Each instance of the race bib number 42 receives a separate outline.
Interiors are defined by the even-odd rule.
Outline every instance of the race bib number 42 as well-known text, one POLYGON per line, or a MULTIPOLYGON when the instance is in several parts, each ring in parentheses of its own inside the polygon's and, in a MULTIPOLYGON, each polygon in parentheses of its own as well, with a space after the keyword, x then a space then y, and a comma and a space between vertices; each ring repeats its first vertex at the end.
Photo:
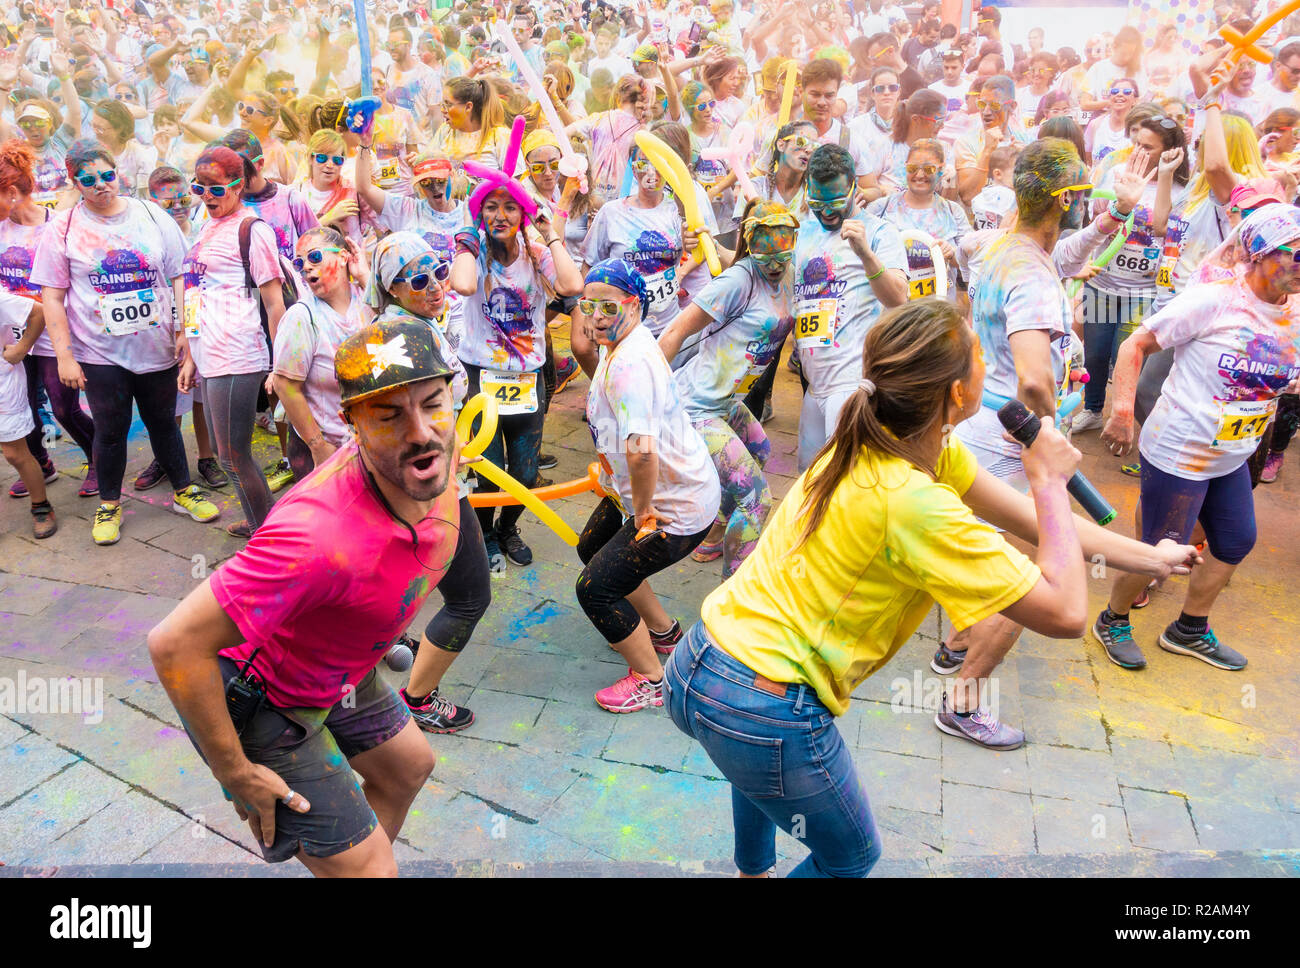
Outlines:
POLYGON ((99 294, 99 313, 107 334, 117 336, 132 334, 160 324, 160 308, 154 288, 148 288, 123 292, 99 294))
POLYGON ((536 372, 524 373, 483 369, 480 376, 481 390, 494 398, 497 402, 499 414, 505 416, 529 413, 534 413, 538 410, 537 377, 536 372))

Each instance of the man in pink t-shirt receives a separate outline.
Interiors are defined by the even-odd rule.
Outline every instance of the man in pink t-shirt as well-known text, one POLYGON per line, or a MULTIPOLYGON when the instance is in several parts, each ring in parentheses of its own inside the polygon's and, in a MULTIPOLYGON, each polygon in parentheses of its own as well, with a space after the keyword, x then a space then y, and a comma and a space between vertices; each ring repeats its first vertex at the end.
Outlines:
POLYGON ((468 502, 459 500, 454 475, 458 450, 449 369, 428 327, 416 321, 373 323, 346 339, 334 357, 345 418, 357 435, 279 501, 247 546, 178 605, 149 635, 150 653, 162 680, 194 743, 244 820, 248 819, 268 861, 298 858, 317 876, 397 874, 391 845, 418 790, 432 771, 434 758, 401 696, 378 678, 374 668, 437 586, 448 604, 474 597, 458 576, 473 569, 466 559, 483 553, 477 530, 461 541, 468 502), (233 698, 250 673, 266 694, 243 716, 233 698), (365 779, 364 794, 352 771, 365 779))

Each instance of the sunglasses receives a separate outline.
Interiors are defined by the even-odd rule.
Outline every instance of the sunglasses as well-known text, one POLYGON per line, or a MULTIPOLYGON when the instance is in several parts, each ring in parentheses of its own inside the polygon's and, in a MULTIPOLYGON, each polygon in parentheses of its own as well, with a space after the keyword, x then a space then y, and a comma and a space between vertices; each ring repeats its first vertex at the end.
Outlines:
POLYGON ((631 161, 632 170, 638 173, 644 173, 652 169, 653 167, 652 163, 647 160, 642 159, 631 161))
POLYGON ((443 261, 437 264, 431 273, 420 273, 407 277, 399 277, 396 281, 406 283, 413 292, 423 291, 429 286, 431 279, 436 279, 440 282, 444 281, 449 277, 451 266, 449 262, 443 261))
POLYGON ((787 150, 803 150, 811 147, 815 147, 817 143, 814 140, 802 135, 794 135, 786 138, 787 150))
POLYGON ((26 130, 36 129, 45 126, 49 126, 49 122, 42 119, 29 118, 18 121, 18 126, 26 130))
POLYGON ((1138 93, 1133 87, 1125 87, 1121 88, 1115 87, 1109 88, 1109 96, 1121 95, 1126 96, 1134 96, 1138 93))
POLYGON ((942 126, 946 124, 947 118, 946 114, 931 117, 922 115, 916 115, 922 120, 929 122, 938 126, 942 126))
POLYGON ((871 55, 872 59, 880 59, 891 53, 896 49, 893 45, 882 48, 873 55, 871 55))
POLYGON ((1285 136, 1290 134, 1293 132, 1294 128, 1290 126, 1278 127, 1266 130, 1266 134, 1276 134, 1285 136))
POLYGON ((539 176, 549 170, 551 172, 559 172, 560 160, 556 159, 546 162, 530 163, 529 168, 530 174, 534 176, 539 176))
POLYGON ((191 192, 196 196, 202 198, 205 194, 209 194, 216 199, 223 198, 229 189, 242 181, 242 178, 238 178, 225 186, 206 186, 196 183, 191 183, 191 192))
POLYGON ((76 180, 85 188, 91 188, 100 180, 106 185, 112 183, 116 180, 117 174, 115 170, 110 170, 100 173, 87 173, 76 176, 76 180))
POLYGON ((332 252, 337 253, 342 250, 338 247, 323 247, 325 248, 311 250, 307 253, 305 261, 303 257, 295 257, 292 261, 293 268, 298 272, 302 272, 306 264, 319 265, 323 260, 325 252, 332 252))
POLYGON ((1286 253, 1292 256, 1292 260, 1294 264, 1300 264, 1300 249, 1296 249, 1286 245, 1278 245, 1275 250, 1286 253))
POLYGON ((779 252, 769 253, 750 253, 750 256, 755 263, 760 266, 765 266, 786 263, 792 261, 794 254, 793 250, 784 250, 779 252))
POLYGON ((296 95, 299 89, 295 86, 280 86, 274 89, 278 93, 282 95, 296 95))
POLYGON ((609 318, 617 317, 620 313, 622 307, 635 301, 639 301, 639 297, 634 294, 622 300, 602 300, 580 299, 577 304, 579 311, 583 316, 590 317, 597 315, 609 318))
POLYGON ((1079 192, 1091 190, 1094 186, 1091 184, 1077 184, 1063 187, 1049 193, 1050 197, 1058 197, 1067 192, 1079 192))
POLYGON ((332 161, 335 166, 340 167, 345 163, 345 156, 330 155, 323 153, 316 153, 313 158, 317 164, 324 164, 328 161, 332 161))
POLYGON ((711 110, 716 108, 717 103, 716 99, 714 100, 697 102, 691 109, 694 111, 699 112, 709 108, 711 110))
POLYGON ((238 112, 242 115, 247 116, 256 113, 266 116, 270 116, 270 112, 266 111, 259 106, 240 101, 237 106, 238 112))
POLYGON ((900 91, 900 84, 895 83, 893 84, 878 84, 873 86, 872 89, 873 93, 892 93, 900 91))
POLYGON ((134 102, 138 99, 133 93, 123 92, 117 92, 114 96, 117 101, 129 101, 134 102))
POLYGON ((938 170, 937 166, 933 164, 906 163, 904 167, 908 175, 916 174, 917 172, 921 172, 928 176, 932 177, 938 170))
POLYGON ((846 195, 830 199, 822 200, 810 198, 806 200, 807 207, 814 212, 821 212, 837 210, 845 206, 850 200, 852 196, 846 195))
POLYGON ((999 101, 990 101, 982 99, 977 99, 975 103, 978 109, 982 111, 986 109, 996 111, 1003 110, 1004 104, 999 101))

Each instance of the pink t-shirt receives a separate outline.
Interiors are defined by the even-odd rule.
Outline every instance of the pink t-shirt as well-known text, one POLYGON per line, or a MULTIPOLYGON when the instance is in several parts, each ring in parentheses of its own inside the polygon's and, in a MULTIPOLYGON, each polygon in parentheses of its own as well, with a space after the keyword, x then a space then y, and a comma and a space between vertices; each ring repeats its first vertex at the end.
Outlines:
POLYGON ((150 201, 126 200, 123 212, 106 218, 93 213, 83 204, 58 212, 43 232, 37 246, 31 277, 32 284, 68 290, 65 302, 74 358, 81 363, 116 365, 140 375, 168 369, 176 363, 175 324, 170 281, 179 275, 187 244, 172 217, 150 201))
MULTIPOLYGON (((49 220, 31 227, 7 219, 0 222, 0 284, 9 292, 36 301, 41 301, 41 287, 32 283, 30 278, 35 250, 40 237, 49 220)), ((55 355, 47 329, 37 339, 31 351, 31 355, 51 357, 55 355)), ((15 341, 21 338, 25 325, 25 318, 14 335, 15 341)))
MULTIPOLYGON (((245 270, 238 243, 241 223, 252 216, 242 207, 227 217, 207 221, 186 257, 183 274, 185 290, 182 320, 199 375, 209 377, 270 371, 270 352, 261 325, 257 292, 246 288, 245 270)), ((274 231, 264 222, 253 222, 249 243, 249 260, 252 279, 258 285, 281 277, 274 231)))
POLYGON ((244 644, 222 650, 221 655, 243 662, 260 645, 254 668, 266 682, 269 702, 284 708, 330 708, 346 696, 378 663, 397 636, 405 630, 447 570, 460 537, 457 487, 449 486, 423 521, 412 523, 419 540, 413 544, 410 531, 386 510, 361 461, 355 440, 340 449, 279 501, 242 551, 222 565, 209 581, 217 602, 245 636, 244 644))

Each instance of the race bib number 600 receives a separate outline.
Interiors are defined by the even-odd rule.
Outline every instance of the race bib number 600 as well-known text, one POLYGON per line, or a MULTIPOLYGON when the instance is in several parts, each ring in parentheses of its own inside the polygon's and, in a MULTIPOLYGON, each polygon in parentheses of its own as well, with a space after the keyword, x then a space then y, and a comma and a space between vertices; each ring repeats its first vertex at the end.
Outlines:
POLYGON ((153 287, 131 291, 99 294, 99 309, 102 322, 108 335, 120 336, 132 334, 160 324, 160 309, 153 287))

